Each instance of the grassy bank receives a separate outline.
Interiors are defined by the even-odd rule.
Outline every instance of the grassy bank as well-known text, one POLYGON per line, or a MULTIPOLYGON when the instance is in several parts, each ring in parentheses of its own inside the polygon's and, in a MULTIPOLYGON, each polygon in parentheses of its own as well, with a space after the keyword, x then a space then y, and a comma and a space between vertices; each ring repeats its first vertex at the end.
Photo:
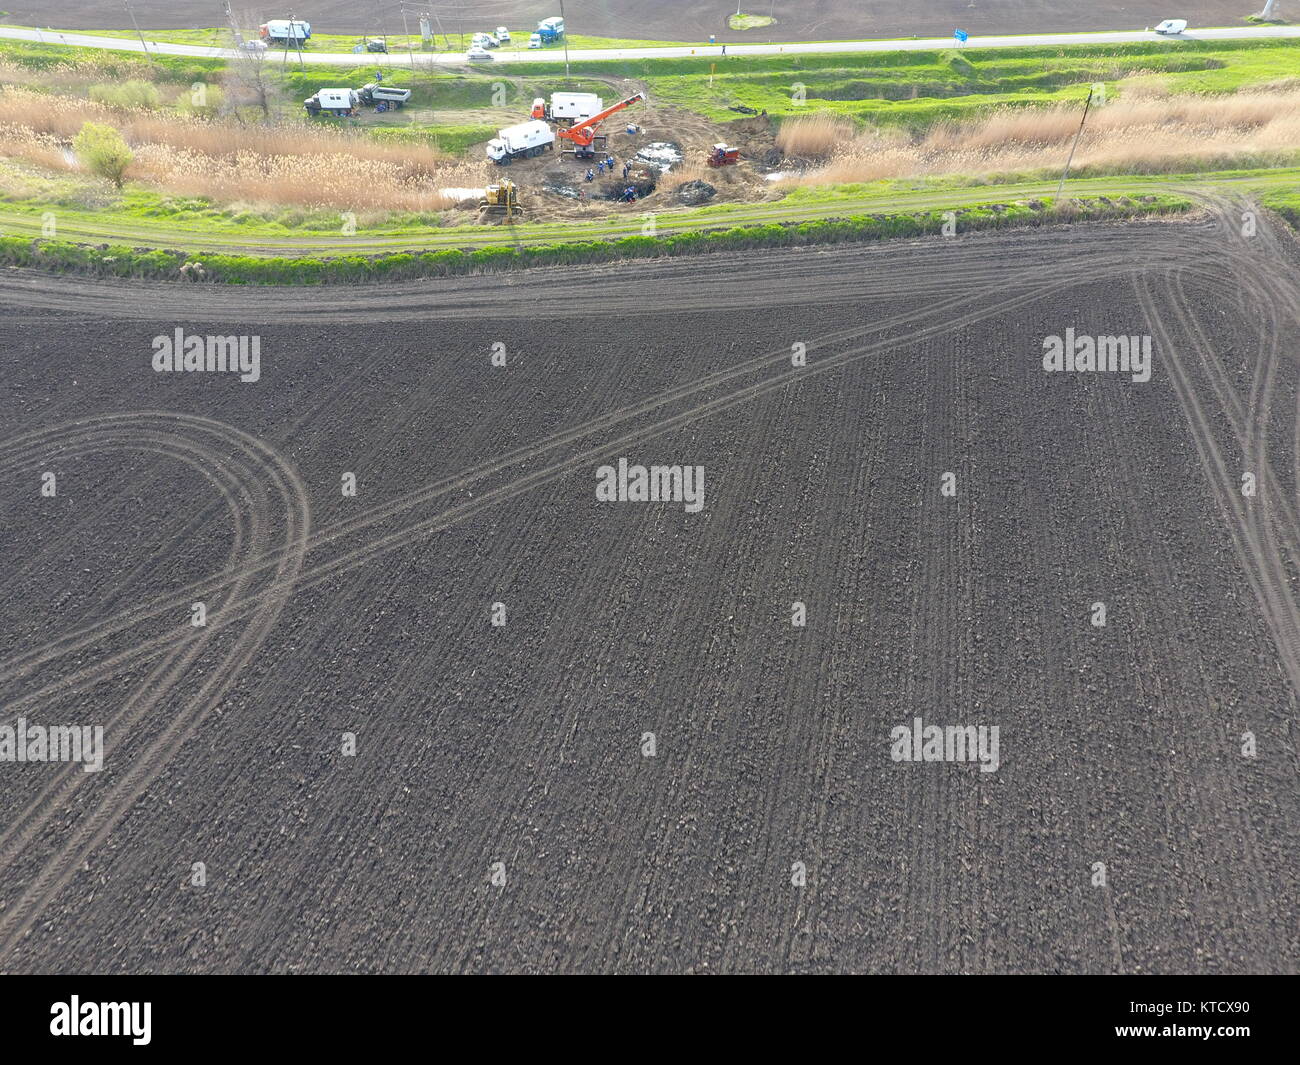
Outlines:
MULTIPOLYGON (((1130 84, 1175 94, 1215 94, 1300 80, 1300 43, 1286 40, 1256 41, 1155 41, 1130 44, 799 55, 653 58, 584 62, 573 71, 576 78, 629 79, 648 85, 652 102, 684 108, 720 121, 737 118, 736 106, 781 116, 824 111, 864 122, 919 128, 1004 105, 1037 106, 1077 97, 1094 83, 1105 84, 1109 95, 1121 95, 1130 84)), ((535 60, 476 72, 410 66, 403 56, 358 56, 356 67, 302 68, 272 59, 269 65, 294 104, 322 87, 370 81, 377 65, 385 65, 386 81, 414 89, 413 107, 440 110, 487 107, 497 82, 509 86, 508 106, 526 104, 535 93, 564 86, 563 57, 548 51, 535 60)), ((97 50, 1 42, 0 58, 34 70, 91 64, 112 78, 161 77, 179 84, 220 79, 226 60, 155 56, 152 68, 146 58, 97 50)))
POLYGON ((103 276, 233 284, 313 284, 415 279, 538 266, 677 256, 717 251, 940 235, 951 221, 959 233, 1007 227, 1120 219, 1183 212, 1193 205, 1188 198, 1164 195, 1138 198, 1072 201, 1056 206, 1049 200, 993 204, 956 210, 868 215, 695 231, 662 236, 629 236, 611 241, 576 241, 528 246, 407 252, 375 256, 349 255, 330 258, 304 257, 262 257, 221 253, 200 255, 174 250, 103 246, 9 236, 0 237, 0 264, 103 276))

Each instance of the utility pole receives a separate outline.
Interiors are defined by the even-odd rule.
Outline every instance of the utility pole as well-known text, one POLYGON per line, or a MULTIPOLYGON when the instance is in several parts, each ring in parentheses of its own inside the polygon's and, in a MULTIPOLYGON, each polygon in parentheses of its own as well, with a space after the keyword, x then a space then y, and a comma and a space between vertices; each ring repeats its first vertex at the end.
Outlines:
MULTIPOLYGON (((567 20, 563 36, 564 40, 566 76, 566 82, 570 77, 569 52, 568 47, 567 20)), ((560 0, 561 20, 565 21, 564 2, 560 0)))
POLYGON ((1276 0, 1267 0, 1264 8, 1261 13, 1257 16, 1260 20, 1267 21, 1272 21, 1273 17, 1273 11, 1275 6, 1276 0))
POLYGON ((1056 194, 1055 203, 1059 204, 1064 184, 1068 176, 1073 157, 1081 136, 1093 96, 1093 90, 1090 89, 1079 127, 1071 147, 1064 171, 1060 180, 1056 194))
POLYGON ((130 0, 123 0, 125 8, 130 16, 132 22, 136 31, 147 59, 152 67, 154 61, 136 20, 130 0))
POLYGON ((415 66, 406 8, 404 4, 402 6, 403 26, 408 48, 408 54, 413 71, 415 66))

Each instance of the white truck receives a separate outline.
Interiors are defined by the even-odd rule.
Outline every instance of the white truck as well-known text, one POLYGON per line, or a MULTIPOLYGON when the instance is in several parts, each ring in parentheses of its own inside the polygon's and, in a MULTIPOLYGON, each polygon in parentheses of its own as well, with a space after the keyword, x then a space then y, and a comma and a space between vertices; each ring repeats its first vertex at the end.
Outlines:
POLYGON ((350 88, 323 88, 304 102, 304 107, 310 115, 317 115, 323 112, 339 117, 347 117, 355 114, 360 102, 360 93, 350 88))
POLYGON ((556 135, 547 122, 539 120, 532 120, 499 130, 497 137, 487 143, 486 152, 488 158, 499 165, 507 165, 515 159, 535 157, 547 150, 553 150, 556 135))

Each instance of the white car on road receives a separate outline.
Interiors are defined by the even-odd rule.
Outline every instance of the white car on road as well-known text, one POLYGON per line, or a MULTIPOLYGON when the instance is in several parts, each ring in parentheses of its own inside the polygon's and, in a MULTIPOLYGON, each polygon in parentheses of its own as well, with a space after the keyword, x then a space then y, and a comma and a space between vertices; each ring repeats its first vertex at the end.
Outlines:
POLYGON ((466 57, 466 61, 490 61, 494 59, 493 55, 484 48, 478 46, 474 46, 467 50, 466 57))
POLYGON ((1154 31, 1158 34, 1165 35, 1180 35, 1186 31, 1188 24, 1187 20, 1181 19, 1165 19, 1156 26, 1154 31))

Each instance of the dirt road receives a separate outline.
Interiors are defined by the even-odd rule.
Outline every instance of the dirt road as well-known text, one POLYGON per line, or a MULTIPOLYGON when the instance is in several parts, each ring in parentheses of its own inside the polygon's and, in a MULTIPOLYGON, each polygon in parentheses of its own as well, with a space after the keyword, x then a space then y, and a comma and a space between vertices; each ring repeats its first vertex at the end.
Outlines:
POLYGON ((104 725, 105 768, 0 761, 0 967, 6 971, 1297 971, 1300 948, 1296 723, 1300 646, 1296 327, 1300 289, 1294 241, 1266 224, 1246 238, 1228 208, 1203 222, 1094 227, 580 268, 367 289, 245 290, 0 276, 1 426, 0 722, 104 725), (703 505, 598 501, 596 470, 618 460, 704 467, 703 505), (1151 336, 1152 375, 1044 373, 1043 339, 1078 334, 1151 336), (175 332, 260 337, 259 376, 153 371, 155 339, 175 332), (923 723, 999 727, 1000 764, 894 761, 892 729, 923 723))

